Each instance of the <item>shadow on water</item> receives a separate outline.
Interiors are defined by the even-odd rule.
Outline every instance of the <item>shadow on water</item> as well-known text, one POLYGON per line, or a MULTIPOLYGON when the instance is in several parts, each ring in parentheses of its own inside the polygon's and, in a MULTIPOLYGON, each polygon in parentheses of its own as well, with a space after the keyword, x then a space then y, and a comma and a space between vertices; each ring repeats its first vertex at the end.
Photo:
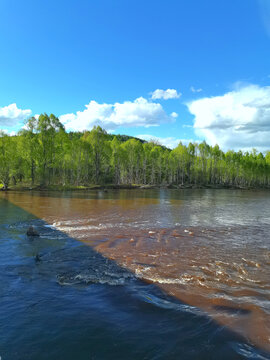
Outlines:
MULTIPOLYGON (((136 278, 134 274, 99 254, 92 248, 81 243, 58 230, 52 228, 45 222, 5 200, 0 199, 0 340, 0 354, 3 360, 82 359, 251 359, 269 359, 270 355, 253 346, 240 336, 216 323, 209 317, 198 309, 181 302, 163 292, 153 284, 147 284, 136 278), (27 228, 34 224, 41 236, 32 238, 25 235, 27 228)), ((224 311, 234 311, 232 308, 224 311)))

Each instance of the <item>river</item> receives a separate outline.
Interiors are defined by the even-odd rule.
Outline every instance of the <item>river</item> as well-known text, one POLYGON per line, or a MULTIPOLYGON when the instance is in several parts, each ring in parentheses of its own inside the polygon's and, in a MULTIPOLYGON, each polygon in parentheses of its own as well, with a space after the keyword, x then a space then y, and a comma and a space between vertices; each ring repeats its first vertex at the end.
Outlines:
POLYGON ((4 192, 0 194, 0 354, 2 360, 73 359, 270 359, 270 193, 266 191, 218 190, 142 190, 127 190, 55 192, 4 192), (31 224, 41 233, 39 237, 26 237, 26 231, 31 224))

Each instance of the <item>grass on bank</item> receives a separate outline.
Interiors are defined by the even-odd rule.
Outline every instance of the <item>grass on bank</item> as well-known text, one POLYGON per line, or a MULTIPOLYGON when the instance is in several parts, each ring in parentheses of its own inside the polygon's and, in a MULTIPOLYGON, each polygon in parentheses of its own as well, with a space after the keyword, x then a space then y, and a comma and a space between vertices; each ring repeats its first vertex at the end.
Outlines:
MULTIPOLYGON (((25 182, 20 182, 15 185, 10 183, 8 190, 15 191, 78 191, 82 190, 87 191, 94 190, 133 189, 162 189, 160 188, 172 189, 232 189, 248 190, 251 189, 256 190, 263 189, 261 190, 270 189, 269 186, 260 187, 228 185, 223 185, 219 184, 215 185, 211 184, 186 184, 182 185, 166 184, 161 185, 129 184, 123 184, 119 185, 113 184, 99 184, 79 185, 78 186, 72 185, 62 185, 58 184, 50 185, 36 185, 32 186, 31 183, 25 182)), ((5 187, 0 183, 0 192, 5 187)))
MULTIPOLYGON (((50 185, 36 185, 32 186, 31 184, 26 182, 21 182, 23 183, 17 183, 16 185, 12 184, 9 185, 8 190, 17 191, 29 191, 33 190, 40 191, 71 191, 86 190, 119 189, 132 189, 136 188, 145 187, 144 186, 136 184, 125 185, 105 184, 107 185, 94 184, 90 184, 86 186, 82 185, 74 186, 76 185, 62 185, 58 184, 50 185)), ((0 184, 0 190, 3 189, 3 184, 0 184)), ((152 188, 156 186, 146 186, 152 188)))

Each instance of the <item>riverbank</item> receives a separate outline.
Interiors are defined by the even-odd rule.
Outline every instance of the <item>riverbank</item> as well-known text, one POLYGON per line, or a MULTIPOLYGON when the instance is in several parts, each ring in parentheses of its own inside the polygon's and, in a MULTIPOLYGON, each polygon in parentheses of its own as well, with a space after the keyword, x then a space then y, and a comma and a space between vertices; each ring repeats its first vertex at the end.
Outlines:
POLYGON ((7 189, 3 189, 3 186, 0 185, 0 190, 5 191, 79 191, 102 190, 104 191, 109 190, 117 190, 124 189, 128 190, 137 189, 197 189, 218 189, 241 190, 265 190, 270 189, 270 186, 263 186, 259 187, 253 186, 239 186, 226 184, 214 184, 216 185, 208 184, 205 185, 201 184, 189 184, 179 185, 171 184, 155 185, 133 184, 122 184, 118 185, 114 184, 106 184, 100 185, 96 184, 92 184, 88 186, 58 185, 39 185, 33 186, 23 183, 25 184, 20 184, 12 185, 7 189))

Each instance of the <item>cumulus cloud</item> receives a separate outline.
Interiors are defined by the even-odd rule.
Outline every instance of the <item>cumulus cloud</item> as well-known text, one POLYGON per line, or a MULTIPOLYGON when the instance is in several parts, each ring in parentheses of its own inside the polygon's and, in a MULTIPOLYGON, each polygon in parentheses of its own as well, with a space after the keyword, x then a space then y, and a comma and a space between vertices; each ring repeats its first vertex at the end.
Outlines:
POLYGON ((195 141, 191 139, 181 139, 173 137, 159 137, 147 134, 141 134, 143 135, 138 135, 135 137, 142 139, 142 140, 158 142, 158 143, 167 147, 168 148, 172 149, 178 146, 178 145, 181 141, 183 145, 188 145, 189 143, 195 141))
POLYGON ((171 117, 176 118, 178 117, 178 114, 176 112, 172 112, 171 115, 171 117))
POLYGON ((81 131, 86 130, 90 130, 93 126, 98 125, 107 130, 111 131, 121 126, 126 127, 142 126, 144 127, 157 126, 163 123, 170 123, 174 121, 177 114, 173 113, 170 115, 166 114, 161 104, 150 102, 144 98, 140 97, 133 101, 126 101, 122 103, 108 104, 105 103, 101 104, 93 100, 89 103, 83 111, 78 111, 75 113, 66 114, 59 117, 60 121, 64 124, 67 130, 81 131))
POLYGON ((172 99, 181 98, 179 97, 183 94, 177 92, 177 90, 173 89, 161 90, 163 89, 156 89, 155 91, 150 94, 152 95, 151 97, 153 100, 162 99, 166 100, 171 99, 172 99))
POLYGON ((16 104, 14 103, 7 106, 1 107, 0 108, 0 127, 11 127, 15 126, 19 124, 28 117, 29 117, 31 113, 30 109, 23 110, 18 108, 16 104))
POLYGON ((0 133, 2 130, 3 133, 8 135, 11 136, 15 136, 16 135, 16 131, 12 131, 7 129, 0 129, 0 133))
POLYGON ((190 89, 193 93, 197 93, 202 92, 202 89, 200 88, 197 89, 192 86, 191 85, 190 89))
POLYGON ((262 151, 270 148, 270 86, 263 87, 252 85, 238 86, 236 89, 221 96, 208 97, 193 101, 187 104, 189 110, 195 117, 194 124, 194 128, 197 135, 205 138, 207 142, 214 146, 217 142, 224 149, 236 149, 250 150, 253 146, 262 151))

